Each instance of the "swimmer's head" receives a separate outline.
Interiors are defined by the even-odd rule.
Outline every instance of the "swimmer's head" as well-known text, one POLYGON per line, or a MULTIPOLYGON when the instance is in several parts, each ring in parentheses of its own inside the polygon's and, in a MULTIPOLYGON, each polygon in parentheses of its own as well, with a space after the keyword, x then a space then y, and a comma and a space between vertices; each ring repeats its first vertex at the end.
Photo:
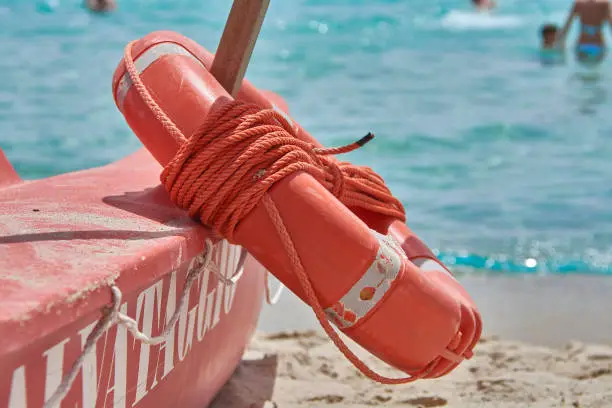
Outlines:
POLYGON ((486 10, 491 9, 495 7, 495 3, 494 0, 471 0, 472 4, 477 8, 482 10, 486 10))
POLYGON ((107 12, 112 10, 115 9, 116 5, 114 1, 115 0, 86 0, 86 4, 89 9, 95 12, 107 12))
POLYGON ((544 24, 541 29, 540 32, 542 40, 542 48, 553 48, 555 44, 556 38, 558 31, 558 27, 553 24, 544 24))

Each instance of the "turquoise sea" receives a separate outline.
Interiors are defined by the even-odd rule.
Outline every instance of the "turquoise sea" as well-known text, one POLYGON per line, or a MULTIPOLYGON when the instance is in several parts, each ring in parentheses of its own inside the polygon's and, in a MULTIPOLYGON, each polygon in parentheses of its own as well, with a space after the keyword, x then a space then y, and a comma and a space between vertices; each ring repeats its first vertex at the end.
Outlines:
MULTIPOLYGON (((537 57, 538 29, 543 22, 562 23, 570 2, 557 0, 499 0, 500 7, 492 16, 472 13, 467 0, 272 0, 247 76, 259 87, 273 90, 287 99, 294 117, 327 146, 351 142, 371 130, 378 137, 368 145, 344 158, 376 168, 406 205, 410 225, 452 267, 479 273, 571 273, 612 274, 612 74, 609 60, 594 70, 578 66, 569 52, 567 65, 543 66, 537 57)), ((23 178, 37 178, 109 163, 138 149, 140 145, 113 104, 110 79, 127 42, 156 29, 181 31, 214 51, 232 2, 216 0, 118 0, 119 10, 109 15, 93 15, 83 8, 80 0, 0 0, 0 145, 23 178)))

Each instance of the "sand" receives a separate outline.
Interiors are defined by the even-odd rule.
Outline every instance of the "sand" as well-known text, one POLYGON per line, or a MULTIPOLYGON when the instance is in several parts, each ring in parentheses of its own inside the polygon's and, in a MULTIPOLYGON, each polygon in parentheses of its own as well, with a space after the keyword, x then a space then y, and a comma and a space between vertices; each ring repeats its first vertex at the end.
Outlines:
MULTIPOLYGON (((313 331, 267 334, 259 333, 254 339, 242 362, 211 407, 253 408, 266 407, 362 407, 385 406, 422 407, 584 407, 595 408, 612 407, 612 345, 596 345, 571 342, 560 348, 539 347, 520 342, 503 340, 493 337, 484 337, 477 347, 475 356, 461 365, 451 374, 437 380, 423 380, 407 385, 386 386, 374 382, 360 375, 321 333, 313 331)), ((368 358, 373 367, 388 375, 393 373, 378 361, 368 358)))
MULTIPOLYGON (((476 348, 474 357, 461 365, 449 375, 435 380, 421 380, 408 385, 388 386, 376 383, 360 375, 321 332, 311 310, 290 293, 285 293, 278 305, 264 308, 257 333, 239 367, 213 403, 212 408, 359 407, 385 406, 412 407, 504 408, 509 407, 531 408, 552 407, 612 408, 612 279, 608 277, 569 276, 565 277, 531 276, 527 277, 464 278, 460 279, 480 307, 485 327, 485 335, 476 348)), ((400 376, 398 372, 389 370, 383 363, 360 351, 369 363, 383 374, 400 376)))

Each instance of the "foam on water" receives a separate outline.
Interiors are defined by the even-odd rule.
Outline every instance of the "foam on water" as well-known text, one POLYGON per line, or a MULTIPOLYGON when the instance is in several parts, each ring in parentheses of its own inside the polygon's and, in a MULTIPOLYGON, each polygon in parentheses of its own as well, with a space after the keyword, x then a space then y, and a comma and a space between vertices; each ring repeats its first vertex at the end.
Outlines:
MULTIPOLYGON (((571 49, 576 29, 569 32, 567 65, 542 66, 537 57, 540 25, 549 22, 562 24, 568 5, 554 0, 531 2, 504 0, 492 14, 470 12, 467 0, 285 0, 272 2, 247 75, 257 86, 275 91, 287 99, 294 118, 327 146, 353 141, 372 130, 378 137, 364 148, 344 158, 371 166, 383 175, 396 195, 406 204, 409 225, 454 268, 500 273, 585 273, 612 274, 612 187, 612 142, 612 85, 609 80, 609 61, 594 69, 579 67, 573 60, 571 49)), ((114 105, 110 89, 111 77, 127 42, 159 28, 179 31, 214 51, 222 30, 231 2, 206 2, 199 0, 119 0, 117 12, 106 15, 88 14, 80 0, 4 0, 0 6, 0 122, 0 145, 23 177, 34 178, 105 164, 129 154, 141 146, 114 105)))
POLYGON ((513 28, 522 26, 524 23, 519 16, 506 15, 499 15, 483 12, 469 12, 457 10, 453 10, 443 17, 441 21, 441 26, 448 29, 457 30, 487 30, 505 28, 513 28))

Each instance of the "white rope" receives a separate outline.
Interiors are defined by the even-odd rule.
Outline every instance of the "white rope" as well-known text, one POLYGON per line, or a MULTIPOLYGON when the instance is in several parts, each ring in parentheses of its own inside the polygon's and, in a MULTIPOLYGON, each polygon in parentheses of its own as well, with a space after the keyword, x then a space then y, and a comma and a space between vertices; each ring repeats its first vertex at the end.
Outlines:
POLYGON ((269 279, 268 279, 270 272, 266 271, 265 278, 265 290, 266 302, 270 305, 276 305, 280 299, 280 298, 285 287, 281 282, 279 282, 279 286, 276 291, 273 297, 270 296, 270 290, 269 279))
POLYGON ((115 324, 121 324, 138 340, 146 344, 155 345, 164 342, 178 320, 186 305, 186 299, 193 283, 204 270, 209 269, 224 283, 228 285, 235 285, 243 274, 243 269, 237 274, 229 278, 222 275, 212 259, 213 251, 213 245, 211 239, 206 239, 206 252, 195 258, 198 264, 193 266, 189 271, 175 312, 160 336, 150 337, 138 330, 138 323, 133 319, 119 311, 122 301, 122 291, 115 285, 110 286, 113 303, 111 307, 103 307, 102 316, 88 337, 82 352, 56 390, 45 404, 43 408, 56 408, 68 392, 87 356, 93 351, 96 344, 103 334, 115 324))

